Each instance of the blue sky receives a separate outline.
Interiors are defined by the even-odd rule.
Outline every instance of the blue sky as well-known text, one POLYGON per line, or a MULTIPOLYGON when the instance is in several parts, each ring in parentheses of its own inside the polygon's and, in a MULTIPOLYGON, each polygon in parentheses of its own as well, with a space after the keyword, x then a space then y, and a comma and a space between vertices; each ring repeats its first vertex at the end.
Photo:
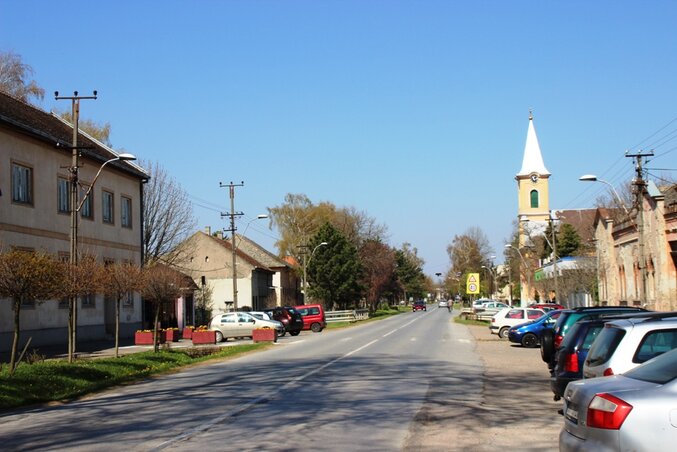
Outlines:
MULTIPOLYGON (((70 105, 53 99, 52 92, 99 92, 99 100, 82 102, 81 116, 112 125, 111 143, 146 160, 158 160, 190 195, 199 227, 227 228, 219 213, 229 210, 228 189, 219 188, 219 182, 246 182, 236 193, 236 210, 244 212, 238 229, 269 207, 281 204, 286 193, 304 193, 314 202, 328 201, 362 210, 388 227, 390 244, 398 247, 405 241, 417 247, 429 274, 448 270, 447 244, 474 225, 485 231, 501 262, 505 240, 510 236, 517 206, 515 174, 520 170, 530 107, 534 110, 535 124, 546 166, 550 172, 551 209, 591 208, 606 186, 577 181, 581 174, 594 173, 618 185, 632 178, 633 165, 623 152, 656 146, 655 168, 677 168, 677 139, 661 143, 656 140, 677 127, 677 39, 677 2, 665 1, 332 1, 176 1, 72 1, 0 0, 0 49, 17 52, 34 70, 34 78, 48 93, 41 107, 67 109, 70 105)), ((277 233, 263 221, 251 223, 246 235, 272 250, 277 233)))

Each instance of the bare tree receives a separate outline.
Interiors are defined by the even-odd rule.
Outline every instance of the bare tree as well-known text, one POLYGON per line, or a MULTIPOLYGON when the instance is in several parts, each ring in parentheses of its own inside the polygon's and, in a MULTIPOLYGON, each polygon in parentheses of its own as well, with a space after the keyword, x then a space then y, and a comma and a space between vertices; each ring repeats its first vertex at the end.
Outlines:
POLYGON ((141 267, 135 264, 127 262, 112 263, 105 266, 101 280, 101 289, 106 297, 110 297, 115 304, 115 358, 119 356, 120 305, 122 300, 129 296, 133 296, 133 292, 139 291, 143 286, 143 275, 141 267))
POLYGON ((394 250, 388 246, 377 240, 369 240, 364 243, 359 252, 363 270, 362 275, 362 285, 365 289, 365 294, 369 307, 372 312, 376 310, 379 302, 384 291, 392 287, 395 279, 396 260, 394 250))
POLYGON ((13 374, 17 364, 17 353, 20 336, 20 316, 21 308, 24 303, 37 302, 54 298, 59 292, 59 280, 64 271, 60 263, 50 256, 43 253, 14 250, 0 254, 0 298, 11 298, 14 314, 14 332, 10 358, 10 374, 13 374))
POLYGON ((10 51, 0 51, 0 90, 9 94, 25 102, 29 102, 31 98, 35 98, 40 101, 44 98, 44 89, 39 86, 35 80, 27 80, 33 75, 33 70, 31 66, 22 62, 21 56, 10 51))
MULTIPOLYGON (((107 146, 112 147, 112 143, 110 142, 111 124, 108 122, 101 124, 89 119, 78 118, 78 127, 80 131, 83 131, 89 135, 107 146)), ((73 122, 72 111, 66 110, 55 112, 64 120, 72 124, 73 122)))
POLYGON ((196 223, 193 216, 192 205, 180 184, 174 179, 157 163, 143 163, 150 173, 150 179, 144 188, 143 204, 144 226, 144 259, 145 263, 160 261, 168 265, 173 263, 184 251, 180 244, 194 231, 196 223))
POLYGON ((159 351, 158 331, 159 325, 159 315, 163 304, 172 302, 182 295, 185 289, 187 279, 191 280, 177 271, 165 265, 159 263, 155 263, 145 268, 144 273, 142 293, 144 299, 152 304, 154 308, 153 335, 154 349, 155 353, 159 351))

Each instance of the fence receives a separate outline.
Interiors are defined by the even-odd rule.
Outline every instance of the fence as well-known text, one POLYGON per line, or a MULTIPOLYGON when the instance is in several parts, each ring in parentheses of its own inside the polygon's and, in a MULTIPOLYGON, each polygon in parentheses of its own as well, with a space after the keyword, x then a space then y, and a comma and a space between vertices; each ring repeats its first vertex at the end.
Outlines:
POLYGON ((369 318, 369 309, 358 309, 356 310, 332 311, 326 311, 325 314, 326 321, 329 323, 334 322, 354 322, 360 320, 365 320, 369 318))

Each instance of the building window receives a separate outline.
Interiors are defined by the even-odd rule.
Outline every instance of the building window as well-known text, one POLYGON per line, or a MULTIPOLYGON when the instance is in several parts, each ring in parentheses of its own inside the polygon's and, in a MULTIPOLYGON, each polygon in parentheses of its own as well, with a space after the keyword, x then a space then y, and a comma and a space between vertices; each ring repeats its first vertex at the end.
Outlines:
POLYGON ((58 177, 57 184, 57 203, 58 213, 70 213, 70 185, 68 179, 62 177, 58 177))
POLYGON ((539 206, 539 194, 537 190, 532 190, 530 193, 530 202, 531 208, 538 208, 539 206))
POLYGON ((81 304, 82 308, 86 309, 89 308, 95 308, 95 294, 88 294, 81 297, 81 304))
POLYGON ((33 204, 32 181, 32 177, 33 175, 32 168, 25 166, 13 163, 12 166, 11 182, 12 188, 12 201, 16 203, 27 204, 33 204))
POLYGON ((102 221, 105 223, 114 224, 114 197, 113 193, 104 190, 102 193, 102 221))
POLYGON ((82 205, 80 211, 81 217, 85 219, 93 220, 94 215, 93 212, 93 198, 91 193, 85 199, 84 197, 88 190, 89 190, 89 186, 81 185, 79 198, 82 205))
POLYGON ((133 307, 134 305, 134 293, 130 291, 131 292, 127 292, 125 298, 124 296, 122 300, 123 302, 123 307, 133 307))
POLYGON ((131 198, 125 197, 123 196, 121 199, 121 223, 122 227, 131 228, 132 226, 132 202, 131 198))

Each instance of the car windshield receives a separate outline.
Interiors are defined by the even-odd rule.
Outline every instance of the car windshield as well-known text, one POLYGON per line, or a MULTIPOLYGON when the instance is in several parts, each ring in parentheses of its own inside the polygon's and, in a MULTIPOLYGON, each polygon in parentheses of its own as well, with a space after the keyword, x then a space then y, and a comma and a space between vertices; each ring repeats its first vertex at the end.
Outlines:
POLYGON ((634 379, 659 384, 665 384, 674 380, 677 376, 677 348, 659 356, 623 374, 625 376, 634 379))
POLYGON ((625 330, 608 325, 599 334, 589 352, 587 362, 588 365, 593 366, 599 365, 608 361, 611 357, 622 339, 625 335, 625 330))

